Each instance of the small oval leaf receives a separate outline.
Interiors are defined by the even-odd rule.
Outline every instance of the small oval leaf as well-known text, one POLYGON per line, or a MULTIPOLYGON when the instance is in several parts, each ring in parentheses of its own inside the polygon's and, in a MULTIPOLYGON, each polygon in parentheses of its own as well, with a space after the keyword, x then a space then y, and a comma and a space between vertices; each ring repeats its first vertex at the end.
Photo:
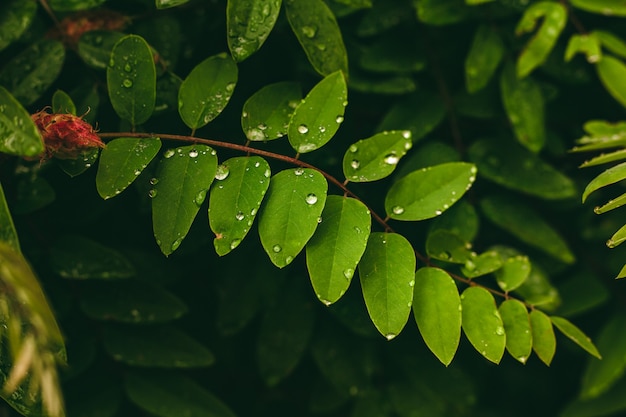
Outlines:
POLYGON ((531 265, 528 257, 521 255, 515 255, 504 260, 501 268, 495 272, 496 279, 499 287, 504 291, 509 292, 516 289, 525 282, 529 275, 531 270, 531 265))
POLYGON ((626 106, 626 65, 620 60, 611 56, 605 55, 596 65, 596 69, 599 77, 602 83, 611 96, 619 102, 622 106, 626 106))
POLYGON ((499 308, 499 312, 502 318, 503 323, 506 335, 506 349, 515 359, 524 364, 527 362, 532 350, 532 338, 530 321, 527 308, 521 301, 513 299, 503 301, 499 308))
POLYGON ((495 301, 491 293, 484 288, 475 286, 465 289, 461 295, 462 313, 462 327, 465 334, 470 342, 478 352, 491 362, 499 363, 504 353, 506 342, 505 329, 500 315, 496 306, 495 301))
POLYGON ((414 250, 408 241, 400 234, 375 232, 370 235, 365 252, 358 267, 363 295, 369 315, 379 332, 389 340, 395 338, 403 329, 410 313, 413 300, 413 287, 415 283, 415 273, 416 263, 414 250))
POLYGON ((566 319, 558 316, 551 316, 550 318, 552 322, 563 334, 590 354, 598 359, 602 359, 602 357, 590 338, 586 335, 576 326, 566 319))
POLYGON ((595 191, 599 189, 608 185, 616 183, 626 178, 626 162, 619 164, 604 171, 596 177, 588 184, 583 192, 582 197, 582 202, 584 203, 589 195, 595 191))
POLYGON ((549 366, 552 360, 556 350, 556 340, 551 320, 546 314, 539 310, 536 309, 531 311, 529 315, 531 326, 531 330, 533 345, 533 350, 542 362, 549 366))
POLYGON ((466 88, 469 93, 474 93, 484 88, 491 79, 501 60, 504 55, 505 49, 503 41, 497 32, 492 28, 486 25, 481 25, 476 31, 469 51, 465 61, 465 72, 466 88))
POLYGON ((227 20, 228 46, 232 56, 236 62, 241 62, 260 49, 274 27, 280 11, 282 0, 228 0, 226 14, 227 20))
POLYGON ((302 98, 302 92, 299 84, 294 82, 280 82, 273 84, 267 85, 255 93, 244 103, 241 120, 242 128, 248 140, 253 141, 263 141, 276 139, 287 135, 292 113, 299 103, 302 98))
POLYGON ((29 114, 15 98, 4 87, 0 86, 0 152, 21 156, 34 157, 41 154, 44 150, 44 144, 40 133, 29 114))

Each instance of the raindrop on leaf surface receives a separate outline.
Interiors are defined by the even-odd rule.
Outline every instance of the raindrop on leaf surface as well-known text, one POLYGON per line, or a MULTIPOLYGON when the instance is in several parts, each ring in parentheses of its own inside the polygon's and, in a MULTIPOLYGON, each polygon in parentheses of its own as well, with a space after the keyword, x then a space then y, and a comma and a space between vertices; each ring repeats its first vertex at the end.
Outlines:
POLYGON ((315 204, 318 200, 318 197, 313 193, 311 193, 306 196, 305 200, 307 204, 311 205, 315 204))

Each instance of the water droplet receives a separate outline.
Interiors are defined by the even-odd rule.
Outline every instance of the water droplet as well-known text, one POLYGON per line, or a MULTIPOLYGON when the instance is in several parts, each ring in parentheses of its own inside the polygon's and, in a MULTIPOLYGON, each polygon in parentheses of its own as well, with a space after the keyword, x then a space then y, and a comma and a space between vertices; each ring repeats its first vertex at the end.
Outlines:
POLYGON ((354 169, 358 169, 360 165, 360 161, 356 160, 352 160, 350 164, 350 166, 354 169))
POLYGON ((303 26, 301 29, 302 32, 306 37, 311 38, 315 37, 317 30, 315 27, 309 26, 303 26))
POLYGON ((350 152, 354 153, 357 152, 358 148, 356 144, 352 144, 349 148, 350 152))
POLYGON ((189 157, 194 158, 196 158, 199 154, 199 152, 195 149, 193 149, 189 151, 189 157))
POLYGON ((231 92, 233 91, 235 87, 235 83, 228 83, 226 86, 226 90, 227 92, 231 92))
POLYGON ((155 189, 151 189, 150 191, 149 189, 148 195, 151 199, 152 198, 156 197, 157 193, 157 190, 155 189))
POLYGON ((152 177, 149 181, 149 183, 152 185, 156 185, 158 183, 158 179, 153 177, 153 179, 152 177))
POLYGON ((180 237, 173 242, 171 246, 171 250, 174 251, 179 247, 182 242, 182 240, 180 237))
POLYGON ((273 246, 272 249, 274 253, 278 253, 282 251, 282 247, 279 245, 277 244, 273 246))
POLYGON ((137 176, 141 174, 141 170, 138 169, 134 171, 134 175, 137 176))
POLYGON ((442 211, 440 210, 436 210, 435 212, 435 216, 436 215, 438 216, 442 214, 442 211))
POLYGON ((234 239, 233 239, 230 244, 230 248, 231 250, 236 248, 241 242, 241 239, 236 239, 238 238, 234 239))
POLYGON ((304 134, 306 134, 309 130, 307 126, 303 124, 300 124, 297 129, 299 133, 304 134))
POLYGON ((405 131, 402 131, 402 136, 406 139, 410 139, 412 134, 411 135, 411 131, 407 130, 403 130, 405 131))
POLYGON ((520 362, 524 364, 527 360, 529 358, 525 356, 521 356, 517 358, 520 362))
POLYGON ((294 172, 296 176, 300 176, 304 173, 304 169, 302 168, 298 168, 294 170, 294 172))
POLYGON ((408 151, 408 150, 412 148, 412 143, 411 141, 407 141, 404 145, 404 149, 408 151))
POLYGON ((505 334, 505 330, 504 329, 502 326, 498 326, 496 329, 496 335, 501 336, 503 336, 505 334))
POLYGON ((207 190, 205 190, 199 191, 194 200, 195 204, 199 206, 204 202, 206 195, 207 190))
POLYGON ((326 127, 324 126, 320 126, 319 129, 320 132, 323 133, 326 131, 326 127))
POLYGON ((168 159, 172 157, 175 153, 176 152, 172 149, 167 149, 164 154, 164 158, 168 159))
POLYGON ((219 181, 223 180, 227 178, 229 174, 229 169, 226 165, 220 164, 217 168, 215 176, 215 179, 219 181))
POLYGON ((389 333, 385 335, 386 339, 389 341, 396 337, 398 335, 391 333, 389 333))
POLYGON ((264 176, 267 178, 269 178, 271 174, 271 173, 270 169, 266 169, 264 172, 264 176))
POLYGON ((313 193, 311 193, 306 196, 305 200, 307 204, 311 205, 315 204, 318 200, 318 197, 313 193))
POLYGON ((253 208, 250 213, 252 216, 255 216, 257 212, 257 208, 253 208))
POLYGON ((411 280, 409 283, 410 288, 411 287, 414 287, 415 284, 415 280, 411 280))
POLYGON ((122 86, 126 88, 128 88, 132 87, 133 83, 132 80, 128 79, 124 79, 122 83, 122 86))
POLYGON ((321 216, 319 218, 318 216, 317 222, 318 224, 322 223, 323 220, 321 216))
POLYGON ((338 123, 342 123, 344 121, 344 117, 340 115, 338 115, 335 120, 337 124, 338 123))
POLYGON ((130 64, 128 63, 126 63, 124 67, 124 71, 129 72, 133 71, 132 70, 132 68, 130 64))
POLYGON ((393 214, 399 215, 403 213, 404 213, 405 209, 403 207, 399 206, 394 206, 392 209, 393 214))
POLYGON ((243 220, 245 217, 244 213, 240 211, 235 215, 235 218, 239 221, 243 220))
POLYGON ((329 300, 323 299, 318 293, 318 298, 324 305, 328 307, 329 306, 332 304, 329 300))
POLYGON ((384 157, 384 162, 387 164, 392 165, 396 165, 399 161, 399 157, 394 153, 390 153, 384 157))
POLYGON ((285 259, 285 263, 288 264, 289 264, 293 261, 293 257, 291 256, 287 256, 285 259))

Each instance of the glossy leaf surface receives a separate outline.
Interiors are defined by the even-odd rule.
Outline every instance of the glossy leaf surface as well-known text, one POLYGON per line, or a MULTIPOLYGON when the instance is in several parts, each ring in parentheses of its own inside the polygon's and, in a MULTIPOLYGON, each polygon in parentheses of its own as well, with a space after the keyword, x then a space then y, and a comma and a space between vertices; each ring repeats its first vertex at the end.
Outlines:
POLYGON ((216 180, 210 192, 208 215, 211 229, 215 234, 214 245, 217 253, 221 256, 227 254, 238 246, 248 233, 259 209, 263 198, 270 184, 270 166, 263 158, 256 156, 249 157, 237 157, 226 160, 217 168, 216 180))
POLYGON ((426 344, 439 360, 446 366, 450 364, 456 352, 460 339, 462 318, 461 313, 461 302, 458 290, 454 281, 444 270, 430 267, 419 268, 415 276, 415 284, 413 306, 413 312, 420 332, 426 344))
POLYGON ((233 92, 238 78, 238 68, 234 61, 224 53, 207 58, 199 64, 194 67, 180 87, 178 97, 178 109, 183 122, 190 128, 194 130, 206 125, 218 116, 228 103, 233 92))
POLYGON ((487 290, 481 287, 469 287, 461 293, 462 317, 462 327, 465 334, 470 342, 478 352, 491 362, 499 363, 505 350, 506 339, 504 326, 493 297, 487 290))
POLYGON ((526 306, 518 300, 512 299, 507 299, 500 305, 498 310, 502 318, 506 336, 506 349, 508 353, 521 363, 525 364, 531 354, 532 348, 532 337, 530 321, 526 306))
POLYGON ((583 192, 582 197, 582 201, 585 202, 588 196, 595 191, 608 185, 616 183, 626 178, 626 161, 625 163, 621 163, 604 171, 596 177, 588 184, 583 192))
POLYGON ((604 56, 596 65, 598 75, 602 83, 609 94, 623 106, 626 106, 626 65, 620 60, 611 56, 604 56))
POLYGON ((96 179, 96 185, 98 192, 102 198, 106 199, 111 198, 119 194, 129 186, 141 173, 157 154, 161 147, 161 141, 157 138, 146 138, 142 139, 130 138, 118 138, 109 142, 106 147, 101 152, 96 179))
POLYGON ((135 35, 127 35, 119 40, 113 47, 107 69, 107 85, 110 99, 114 109, 120 118, 128 121, 133 125, 141 124, 147 121, 154 111, 156 92, 156 72, 152 52, 149 45, 142 37, 135 35))
POLYGON ((474 164, 462 162, 452 162, 425 168, 412 172, 399 180, 389 189, 385 201, 385 210, 390 217, 397 220, 412 221, 428 219, 440 215, 462 197, 465 192, 470 188, 475 180, 477 171, 474 164))
POLYGON ((306 246, 306 259, 307 267, 313 288, 319 300, 328 305, 337 301, 345 292, 348 288, 354 275, 358 263, 365 250, 370 232, 371 220, 369 211, 365 205, 356 199, 333 195, 327 197, 327 201, 321 216, 322 220, 310 241, 306 246))
POLYGON ((556 349, 556 340, 551 320, 546 314, 539 310, 532 310, 529 315, 533 345, 533 350, 542 362, 549 366, 554 356, 556 349))
POLYGON ((348 73, 348 61, 346 49, 341 33, 334 14, 322 0, 303 0, 299 1, 289 1, 284 4, 288 21, 293 31, 305 52, 310 63, 317 72, 325 76, 337 71, 342 71, 347 77, 348 73))
POLYGON ((487 251, 477 256, 473 256, 467 260, 461 270, 464 275, 469 278, 473 278, 485 275, 499 270, 503 264, 500 255, 494 251, 487 251))
POLYGON ((464 264, 473 258, 469 243, 457 235, 445 229, 436 229, 429 233, 426 242, 426 251, 429 257, 451 263, 464 264))
POLYGON ((62 90, 56 90, 52 97, 52 113, 60 113, 76 115, 76 107, 72 99, 67 93, 62 90))
POLYGON ((409 242, 399 234, 375 232, 370 235, 365 252, 358 267, 362 290, 369 315, 379 332, 389 340, 393 339, 401 332, 407 321, 412 305, 416 263, 413 249, 409 242))
POLYGON ((325 178, 316 170, 300 168, 283 170, 272 177, 266 199, 261 211, 259 221, 259 235, 264 249, 274 264, 280 268, 284 267, 292 262, 295 257, 300 253, 315 231, 318 225, 318 221, 325 204, 328 185, 325 178))
POLYGON ((227 4, 227 10, 226 15, 227 19, 228 45, 233 59, 237 62, 243 61, 259 49, 263 44, 271 32, 278 17, 280 11, 282 0, 276 0, 267 1, 261 0, 229 0, 227 4))
POLYGON ((35 16, 37 8, 37 4, 31 1, 15 0, 7 0, 0 8, 0 51, 4 49, 13 42, 17 40, 28 28, 31 24, 35 16))
POLYGON ((555 316, 551 316, 550 318, 555 327, 556 327, 567 337, 586 351, 597 358, 602 359, 601 355, 589 337, 583 333, 580 329, 565 318, 555 316))
POLYGON ((167 256, 178 248, 187 234, 213 180, 217 169, 217 159, 214 150, 205 145, 191 145, 167 150, 164 154, 164 158, 160 161, 155 179, 151 180, 153 187, 149 193, 152 199, 152 211, 154 236, 162 252, 167 256))
POLYGON ((531 265, 527 256, 517 255, 504 260, 501 268, 495 272, 496 279, 499 287, 504 291, 512 291, 522 285, 529 275, 531 270, 531 265))
POLYGON ((33 157, 41 154, 44 150, 44 144, 41 136, 36 126, 32 120, 29 114, 9 91, 8 91, 0 85, 0 151, 4 153, 33 157))
POLYGON ((407 130, 403 131, 386 131, 375 135, 369 138, 360 140, 350 146, 344 155, 343 160, 343 171, 347 180, 354 182, 366 182, 373 181, 387 177, 395 170, 396 166, 400 160, 412 146, 411 135, 410 131, 407 130))
POLYGON ((347 104, 347 85, 342 71, 336 71, 326 77, 317 84, 313 88, 294 110, 290 120, 288 132, 290 145, 299 153, 307 153, 319 148, 328 142, 335 134, 343 121, 345 108, 347 104))
POLYGON ((287 135, 290 120, 293 112, 300 102, 302 94, 299 84, 292 82, 280 82, 265 86, 255 93, 244 103, 241 120, 242 128, 248 140, 253 141, 263 141, 276 139, 287 135))

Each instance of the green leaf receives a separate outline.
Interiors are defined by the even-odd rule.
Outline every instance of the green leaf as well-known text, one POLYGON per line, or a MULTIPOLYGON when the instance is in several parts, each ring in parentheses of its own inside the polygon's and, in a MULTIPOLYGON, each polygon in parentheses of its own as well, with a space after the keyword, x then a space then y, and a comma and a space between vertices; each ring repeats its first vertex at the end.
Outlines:
POLYGON ((593 356, 599 359, 602 359, 602 357, 590 338, 584 334, 581 330, 565 318, 555 316, 551 316, 550 318, 552 322, 562 333, 579 346, 593 356))
POLYGON ((94 30, 83 33, 78 42, 77 49, 78 54, 85 64, 93 68, 100 69, 106 69, 109 64, 111 53, 116 43, 122 39, 125 35, 120 32, 101 30, 94 30))
POLYGON ((344 113, 347 102, 347 85, 342 71, 336 71, 327 76, 312 88, 305 98, 296 107, 291 117, 288 130, 289 143, 299 153, 307 153, 322 147, 334 136, 344 119, 344 113))
POLYGON ((118 138, 109 142, 106 147, 102 150, 96 178, 96 187, 100 196, 104 199, 111 198, 119 194, 129 186, 141 173, 157 154, 161 147, 161 142, 159 138, 118 138))
POLYGON ((34 157, 40 154, 44 151, 44 145, 43 140, 35 124, 29 114, 15 98, 4 88, 0 85, 0 152, 16 155, 34 157))
POLYGON ((354 182, 366 182, 375 181, 389 176, 394 170, 399 161, 412 146, 411 135, 410 131, 407 130, 403 131, 386 131, 365 139, 360 140, 350 146, 344 155, 343 162, 343 171, 347 180, 354 182))
POLYGON ((160 323, 169 322, 179 318, 187 312, 187 307, 179 298, 155 284, 130 279, 110 282, 106 281, 94 281, 81 288, 80 299, 80 306, 85 315, 93 319, 130 323, 160 323))
POLYGON ((427 24, 434 25, 447 25, 459 22, 467 18, 470 11, 464 0, 412 0, 416 8, 418 20, 427 24))
POLYGON ((132 366, 158 368, 194 368, 212 365, 214 361, 214 356, 208 349, 185 333, 171 326, 166 325, 152 326, 122 325, 112 325, 104 327, 102 337, 105 350, 115 360, 132 366))
POLYGON ((495 363, 499 363, 504 353, 506 341, 505 332, 502 320, 497 308, 492 294, 482 287, 469 287, 461 293, 462 317, 462 327, 466 336, 475 349, 488 360, 495 363))
POLYGON ((420 140, 433 130, 444 120, 446 113, 446 108, 439 96, 427 91, 421 91, 401 100, 388 111, 381 122, 377 127, 376 131, 407 130, 411 131, 413 143, 420 140))
POLYGON ((561 297, 559 292, 552 284, 547 273, 537 264, 533 265, 527 278, 522 285, 516 289, 516 293, 525 300, 525 302, 534 306, 541 306, 542 310, 551 311, 560 305, 561 297))
POLYGON ((585 162, 578 167, 583 168, 593 166, 595 166, 607 163, 614 162, 626 159, 626 149, 616 151, 605 154, 601 154, 585 162))
POLYGON ((415 284, 413 306, 413 312, 420 332, 427 346, 444 365, 449 366, 457 350, 459 344, 461 331, 461 302, 455 282, 444 270, 430 267, 425 267, 418 270, 415 276, 415 284))
POLYGON ((623 106, 626 106, 626 65, 620 60, 611 56, 604 55, 602 59, 596 64, 596 69, 600 80, 609 94, 623 106))
POLYGON ((392 185, 387 194, 385 201, 385 208, 389 217, 396 220, 409 221, 417 221, 432 218, 440 215, 462 197, 475 181, 477 171, 474 164, 462 162, 450 162, 420 169, 409 174, 392 185))
POLYGON ((601 14, 607 16, 626 16, 626 5, 619 1, 611 0, 571 0, 570 3, 575 7, 589 12, 601 14))
POLYGON ((465 77, 467 92, 474 93, 484 88, 492 77, 504 55, 505 49, 503 41, 497 32, 487 25, 480 25, 476 31, 469 51, 465 61, 465 77))
POLYGON ((179 6, 188 2, 190 0, 155 0, 155 4, 157 9, 165 9, 179 6))
POLYGON ((141 124, 147 121, 153 113, 156 94, 156 71, 152 51, 150 47, 142 37, 135 35, 127 35, 119 40, 113 47, 107 69, 107 83, 109 98, 114 109, 120 118, 128 121, 133 125, 141 124))
POLYGON ((275 175, 271 179, 269 190, 260 213, 259 226, 259 234, 262 245, 273 264, 281 269, 292 262, 312 236, 318 225, 318 221, 325 204, 328 185, 325 178, 318 171, 311 169, 298 168, 284 170, 275 175))
POLYGON ((63 278, 76 279, 115 279, 128 278, 135 275, 135 268, 121 253, 87 238, 74 235, 66 235, 56 240, 50 251, 50 263, 53 271, 63 278))
POLYGON ((443 230, 451 232, 467 242, 473 241, 477 234, 479 229, 479 220, 477 211, 474 206, 465 200, 461 200, 454 205, 440 216, 436 218, 431 222, 431 226, 429 230, 429 234, 436 230, 443 230))
POLYGON ((393 339, 401 332, 407 321, 412 305, 416 263, 414 251, 410 243, 400 234, 375 232, 370 235, 365 252, 358 267, 363 295, 370 316, 378 331, 389 340, 393 339))
POLYGON ((285 6, 287 18, 294 33, 305 52, 310 63, 319 74, 326 76, 337 71, 342 71, 347 77, 348 73, 348 60, 346 50, 338 24, 334 15, 323 0, 302 0, 298 1, 286 1, 285 6))
POLYGON ((564 59, 568 62, 578 53, 584 53, 588 62, 591 63, 597 63, 602 57, 600 40, 596 34, 592 32, 589 34, 575 34, 571 36, 567 46, 564 59))
POLYGON ((583 192, 582 197, 582 202, 584 203, 589 195, 595 191, 608 185, 616 183, 626 178, 626 162, 619 164, 604 171, 597 176, 588 184, 583 192))
POLYGON ((426 251, 429 257, 450 263, 463 264, 472 259, 473 255, 471 251, 471 245, 456 234, 444 229, 435 229, 429 233, 426 242, 426 251))
POLYGON ((623 349, 626 344, 626 321, 623 314, 619 314, 612 317, 602 328, 597 338, 597 342, 598 350, 604 353, 601 361, 590 358, 585 369, 582 379, 580 397, 583 399, 595 398, 606 392, 610 388, 622 377, 626 368, 626 356, 623 349))
POLYGON ((65 92, 61 90, 56 90, 52 97, 52 113, 60 113, 76 115, 76 107, 73 101, 69 95, 65 92))
POLYGON ((531 327, 531 331, 533 346, 533 350, 542 362, 549 366, 555 353, 556 347, 556 340, 551 320, 546 314, 539 310, 534 309, 530 312, 529 316, 531 327))
POLYGON ((505 187, 549 200, 569 198, 579 194, 572 180, 530 151, 516 143, 511 141, 504 143, 499 140, 483 139, 475 142, 468 150, 469 159, 477 165, 481 176, 505 187))
POLYGON ((71 177, 75 177, 83 173, 93 165, 98 159, 100 151, 100 148, 88 148, 87 150, 83 151, 74 159, 60 159, 56 161, 59 166, 65 173, 71 177))
POLYGON ((321 216, 322 220, 310 241, 306 246, 306 263, 312 285, 318 299, 326 305, 336 302, 345 292, 349 287, 357 265, 365 250, 370 232, 371 220, 368 208, 361 202, 352 198, 331 195, 327 198, 325 206, 321 216))
POLYGON ((522 79, 544 62, 554 46, 567 21, 567 10, 562 4, 554 2, 542 1, 533 4, 525 10, 524 14, 518 24, 515 31, 518 36, 535 30, 538 20, 542 19, 541 26, 537 32, 526 45, 518 59, 517 64, 517 76, 522 79))
POLYGON ((170 417, 174 415, 189 417, 235 417, 234 413, 219 399, 190 378, 176 373, 155 372, 141 373, 135 371, 125 373, 125 391, 131 401, 139 407, 153 415, 161 417, 170 417))
POLYGON ((496 271, 495 274, 498 285, 502 290, 507 292, 515 290, 525 282, 531 271, 531 264, 527 256, 520 255, 512 256, 503 261, 502 268, 496 271))
POLYGON ((53 10, 62 12, 71 11, 85 10, 97 7, 104 3, 107 0, 50 0, 49 3, 50 6, 53 10))
POLYGON ((499 312, 502 318, 506 336, 506 349, 510 355, 520 362, 525 364, 531 353, 533 343, 529 315, 526 307, 521 301, 513 299, 508 299, 501 303, 499 308, 499 312))
POLYGON ((224 52, 206 59, 194 67, 180 87, 178 98, 178 105, 179 113, 184 123, 193 130, 206 125, 220 114, 228 103, 233 92, 238 78, 238 68, 234 61, 224 52))
POLYGON ((610 123, 599 120, 592 120, 585 123, 583 127, 588 134, 577 140, 578 145, 571 150, 573 152, 581 152, 611 148, 616 147, 623 147, 626 143, 626 122, 610 123))
POLYGON ((230 51, 233 58, 236 62, 241 62, 260 49, 274 27, 280 11, 282 0, 262 1, 264 0, 228 0, 226 14, 227 19, 228 45, 230 51))
POLYGON ((557 259, 567 264, 574 264, 575 258, 567 243, 553 227, 531 208, 519 201, 501 196, 494 195, 483 198, 480 203, 480 207, 487 218, 495 224, 524 242, 539 249, 557 259))
POLYGON ((624 226, 623 226, 616 232, 613 235, 606 243, 606 245, 610 248, 615 248, 626 240, 626 225, 624 226))
POLYGON ((5 64, 0 72, 0 86, 5 86, 22 105, 29 106, 42 96, 57 78, 62 68, 65 56, 65 50, 61 42, 53 40, 41 40, 26 48, 5 64))
POLYGON ((614 54, 619 56, 626 59, 626 43, 620 38, 616 36, 612 33, 607 31, 599 30, 595 30, 590 34, 595 36, 599 40, 603 47, 614 54))
POLYGON ((302 358, 308 346, 314 328, 315 316, 312 303, 303 281, 292 281, 288 287, 284 288, 280 298, 266 313, 261 322, 256 349, 259 372, 267 386, 275 386, 292 373, 302 358))
POLYGON ((29 27, 33 21, 37 10, 37 3, 33 1, 15 0, 7 0, 0 8, 0 52, 9 45, 20 38, 29 27))
POLYGON ((473 278, 485 275, 491 273, 500 269, 503 265, 500 255, 494 251, 488 251, 476 256, 472 256, 472 258, 467 260, 461 270, 464 275, 469 278, 473 278))
POLYGON ((500 87, 503 104, 514 133, 518 141, 525 147, 534 152, 537 152, 543 148, 546 140, 546 136, 544 120, 544 99, 539 85, 531 78, 518 79, 512 66, 509 62, 502 72, 500 80, 500 87))
POLYGON ((227 254, 238 246, 247 234, 254 220, 263 198, 270 184, 270 166, 263 158, 256 156, 249 157, 238 157, 229 159, 219 166, 216 176, 216 181, 211 189, 210 193, 208 214, 210 227, 215 234, 214 245, 217 253, 221 256, 227 254))
POLYGON ((19 239, 14 224, 5 196, 2 185, 0 183, 0 223, 2 226, 0 229, 0 242, 1 242, 12 249, 17 253, 21 253, 19 239))
POLYGON ((295 107, 299 104, 302 97, 301 89, 299 84, 294 82, 281 82, 273 84, 267 85, 256 92, 244 103, 241 120, 242 129, 249 141, 264 141, 280 138, 287 134, 290 120, 295 107))
POLYGON ((155 238, 162 252, 167 256, 174 252, 180 245, 187 234, 213 180, 217 169, 217 162, 216 151, 205 145, 191 145, 167 150, 159 164, 156 176, 151 182, 155 187, 149 192, 152 199, 153 229, 155 238))

